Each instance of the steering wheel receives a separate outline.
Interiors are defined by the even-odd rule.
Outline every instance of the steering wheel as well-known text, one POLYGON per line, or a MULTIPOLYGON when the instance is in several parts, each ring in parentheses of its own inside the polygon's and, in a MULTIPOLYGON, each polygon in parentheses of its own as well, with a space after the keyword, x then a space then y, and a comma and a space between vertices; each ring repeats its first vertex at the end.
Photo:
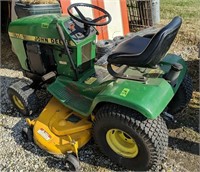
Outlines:
POLYGON ((86 24, 84 25, 97 26, 101 26, 106 25, 110 23, 112 19, 110 14, 105 10, 97 6, 91 4, 83 3, 73 3, 75 4, 71 4, 67 9, 69 15, 74 19, 80 22, 86 24), (78 7, 88 7, 99 11, 103 13, 103 15, 97 18, 93 19, 94 20, 89 19, 82 14, 78 7), (72 14, 72 12, 71 12, 73 8, 74 8, 80 18, 77 17, 72 14), (107 18, 106 22, 104 19, 106 19, 107 18))

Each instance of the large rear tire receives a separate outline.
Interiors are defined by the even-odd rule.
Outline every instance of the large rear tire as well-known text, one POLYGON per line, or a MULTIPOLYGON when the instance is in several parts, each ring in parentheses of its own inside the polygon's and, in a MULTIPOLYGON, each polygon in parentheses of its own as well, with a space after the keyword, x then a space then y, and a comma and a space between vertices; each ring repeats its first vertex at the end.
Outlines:
POLYGON ((7 91, 9 97, 12 103, 18 111, 22 114, 26 116, 31 115, 38 110, 38 99, 33 89, 29 87, 30 86, 26 83, 22 81, 18 81, 10 86, 9 87, 7 91))
POLYGON ((108 104, 100 108, 96 114, 94 122, 93 131, 94 140, 102 152, 111 159, 118 164, 128 169, 133 170, 139 171, 154 170, 160 165, 165 156, 168 144, 168 131, 165 123, 163 119, 159 117, 153 120, 147 119, 139 113, 131 109, 117 105, 112 104, 108 104))
POLYGON ((180 86, 172 100, 170 102, 168 106, 168 112, 171 114, 176 114, 180 112, 186 108, 189 102, 192 97, 193 87, 192 83, 192 79, 189 74, 186 74, 180 86))

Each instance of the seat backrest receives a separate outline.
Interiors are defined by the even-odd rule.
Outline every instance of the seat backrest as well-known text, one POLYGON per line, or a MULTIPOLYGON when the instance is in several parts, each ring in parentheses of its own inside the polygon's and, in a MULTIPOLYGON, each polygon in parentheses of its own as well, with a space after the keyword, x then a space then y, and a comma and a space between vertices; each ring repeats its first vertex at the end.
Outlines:
POLYGON ((169 24, 162 28, 159 32, 155 34, 149 44, 146 48, 142 53, 141 56, 142 56, 146 59, 144 63, 149 66, 154 66, 160 62, 169 49, 177 34, 180 27, 182 23, 182 19, 179 17, 175 17, 169 24))

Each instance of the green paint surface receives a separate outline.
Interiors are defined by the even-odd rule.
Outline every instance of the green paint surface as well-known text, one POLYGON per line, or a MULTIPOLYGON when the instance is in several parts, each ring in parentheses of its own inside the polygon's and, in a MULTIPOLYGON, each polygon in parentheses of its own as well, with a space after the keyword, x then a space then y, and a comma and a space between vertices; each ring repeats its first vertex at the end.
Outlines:
POLYGON ((83 47, 89 43, 90 48, 90 52, 88 52, 89 56, 89 60, 91 64, 91 69, 93 68, 95 53, 96 46, 94 42, 96 39, 96 34, 93 34, 84 39, 80 41, 74 41, 68 32, 67 28, 66 28, 65 24, 71 17, 63 17, 58 14, 46 14, 44 15, 35 15, 27 17, 22 18, 14 21, 10 23, 9 28, 9 32, 16 35, 16 37, 11 37, 12 44, 18 57, 22 67, 24 70, 28 70, 26 62, 27 57, 26 56, 24 43, 27 41, 30 41, 30 39, 27 40, 25 39, 31 37, 31 41, 52 46, 55 61, 57 62, 57 70, 59 75, 63 75, 71 78, 72 79, 74 78, 74 74, 69 63, 69 59, 64 50, 64 46, 63 45, 56 27, 56 24, 59 24, 62 28, 66 39, 69 45, 71 51, 71 55, 76 67, 77 67, 80 72, 78 77, 81 78, 83 74, 82 66, 83 58, 83 51, 84 51, 83 47))
POLYGON ((126 97, 130 90, 131 89, 125 88, 124 88, 120 94, 120 96, 126 97))
MULTIPOLYGON (((71 90, 66 93, 65 92, 66 96, 62 98, 62 103, 66 106, 76 111, 85 116, 89 116, 97 105, 97 104, 102 103, 113 103, 121 105, 126 107, 131 108, 139 112, 148 118, 153 119, 159 116, 173 97, 180 85, 183 79, 186 72, 186 65, 182 58, 178 56, 172 55, 167 55, 165 59, 161 62, 161 66, 160 70, 162 70, 163 74, 169 70, 171 64, 177 62, 181 63, 184 67, 178 79, 176 86, 172 87, 160 74, 156 78, 154 75, 148 79, 147 83, 143 83, 135 81, 129 80, 119 79, 115 79, 104 81, 96 81, 90 85, 84 84, 84 80, 92 74, 92 70, 84 75, 78 82, 68 80, 64 77, 58 77, 56 81, 48 87, 49 92, 55 96, 56 98, 61 99, 59 95, 61 90, 71 90), (72 95, 70 99, 69 103, 64 100, 70 97, 66 95, 72 95), (80 100, 85 103, 80 104, 80 100), (60 91, 54 91, 59 89, 60 91), (62 85, 62 87, 59 86, 62 85)), ((139 71, 135 71, 136 75, 139 71)), ((152 69, 146 70, 151 71, 152 69)))
MULTIPOLYGON (((99 103, 112 103, 121 105, 135 110, 139 112, 147 118, 154 119, 159 116, 173 97, 180 85, 185 75, 187 68, 183 59, 178 56, 170 54, 165 57, 160 63, 159 68, 155 70, 149 69, 141 69, 130 67, 124 73, 128 75, 144 76, 148 78, 146 83, 131 80, 119 79, 114 78, 109 75, 106 69, 103 70, 102 67, 94 67, 95 49, 96 47, 94 41, 97 39, 95 34, 88 36, 87 38, 80 41, 75 41, 69 34, 65 25, 65 22, 69 20, 69 17, 62 17, 56 14, 50 14, 48 15, 41 15, 22 18, 11 23, 9 27, 9 32, 15 33, 20 37, 11 37, 11 40, 16 53, 23 69, 28 70, 26 62, 27 57, 25 51, 23 35, 33 36, 43 38, 44 41, 50 39, 55 41, 47 45, 52 46, 54 58, 56 62, 58 75, 55 82, 54 82, 47 87, 48 91, 64 105, 85 116, 89 116, 99 103), (73 62, 78 69, 78 82, 73 81, 74 75, 69 62, 69 59, 65 52, 62 44, 55 44, 60 38, 55 24, 59 24, 62 28, 70 49, 73 62), (173 87, 163 78, 163 74, 169 71, 172 63, 180 63, 183 65, 183 69, 177 80, 175 87, 173 87), (85 48, 88 44, 89 48, 85 49, 85 53, 89 54, 89 60, 91 67, 86 70, 82 69, 84 46, 85 48), (87 81, 92 77, 97 77, 91 84, 87 84, 87 81), (99 73, 100 70, 103 74, 99 73)), ((41 43, 41 39, 32 40, 35 42, 41 43)))

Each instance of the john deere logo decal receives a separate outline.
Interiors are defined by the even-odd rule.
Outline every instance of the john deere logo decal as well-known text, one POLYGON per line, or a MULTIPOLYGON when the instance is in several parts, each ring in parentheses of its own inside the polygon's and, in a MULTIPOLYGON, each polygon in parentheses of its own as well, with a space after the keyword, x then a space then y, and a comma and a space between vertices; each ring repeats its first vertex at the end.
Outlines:
POLYGON ((11 37, 20 39, 30 41, 45 43, 60 45, 64 45, 63 44, 62 40, 55 38, 49 38, 34 36, 21 34, 10 32, 9 31, 9 36, 11 37))
POLYGON ((120 96, 126 97, 128 94, 130 90, 131 89, 125 88, 124 88, 120 94, 120 96))

